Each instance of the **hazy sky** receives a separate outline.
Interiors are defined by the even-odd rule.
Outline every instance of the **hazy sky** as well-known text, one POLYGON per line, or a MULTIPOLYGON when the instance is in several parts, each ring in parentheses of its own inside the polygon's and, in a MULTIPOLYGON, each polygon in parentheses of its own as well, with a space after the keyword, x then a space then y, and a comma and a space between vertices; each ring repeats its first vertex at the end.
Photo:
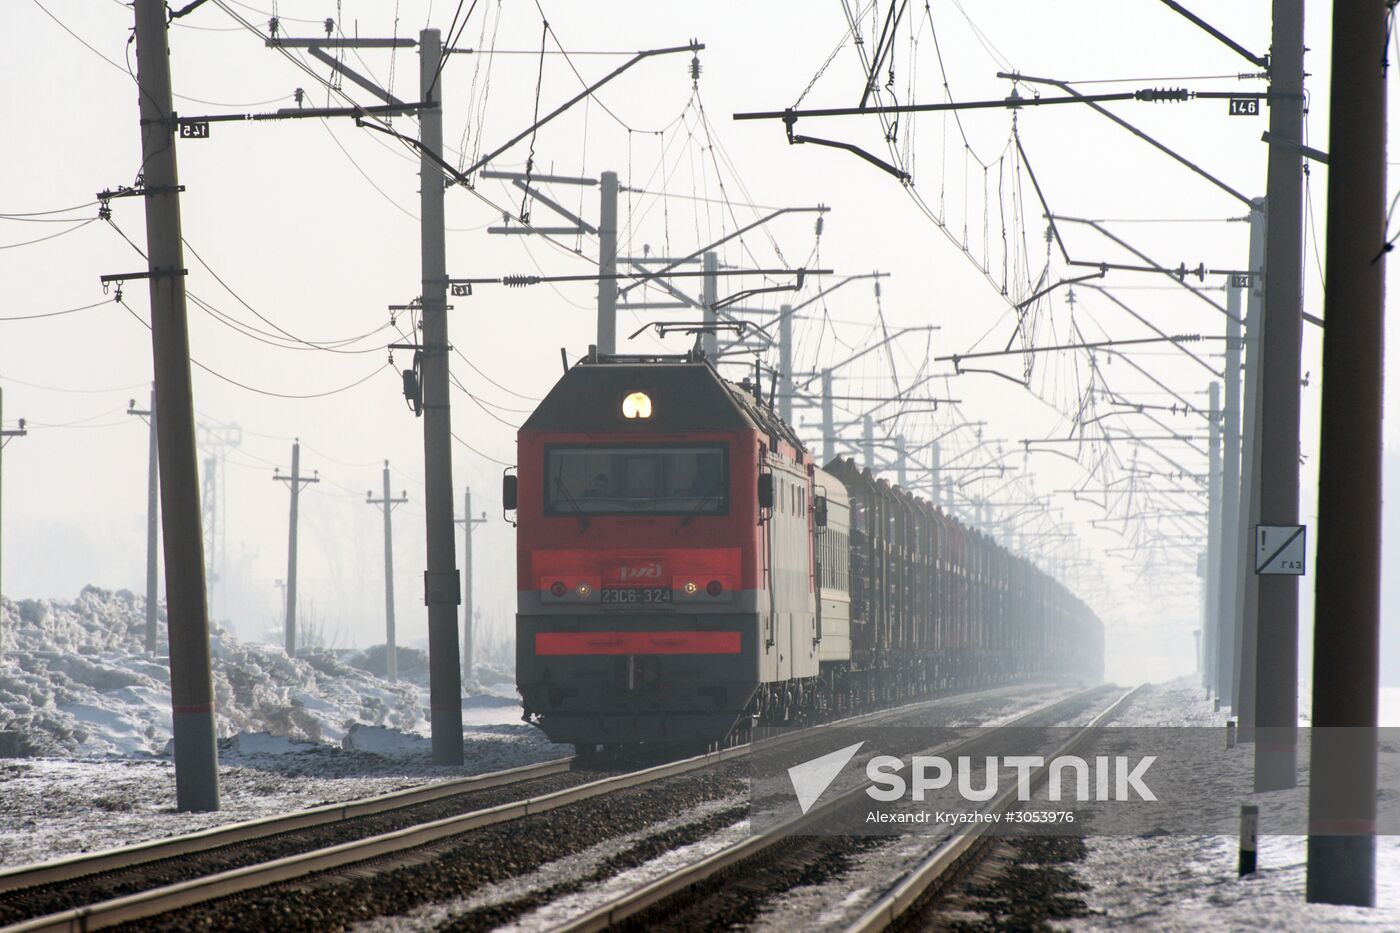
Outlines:
MULTIPOLYGON (((921 116, 887 128, 871 117, 800 121, 797 132, 855 142, 912 170, 912 188, 846 152, 786 144, 780 122, 733 122, 734 111, 858 104, 864 79, 841 3, 541 3, 550 28, 544 47, 577 53, 541 57, 542 9, 532 1, 479 0, 456 44, 518 54, 452 55, 441 76, 450 160, 492 150, 543 114, 626 59, 594 54, 705 42, 695 83, 688 53, 647 60, 495 161, 496 168, 561 174, 620 173, 620 252, 684 255, 781 206, 831 206, 819 238, 810 214, 788 215, 721 248, 725 265, 890 272, 879 293, 856 281, 809 307, 794 340, 798 371, 833 365, 901 328, 924 327, 838 371, 841 419, 916 378, 954 370, 935 356, 1005 348, 1018 335, 1011 303, 1025 299, 1047 263, 1044 214, 1012 138, 1013 125, 1052 211, 1096 220, 1166 266, 1244 267, 1248 233, 1241 204, 1082 106, 921 116)), ((178 143, 191 308, 194 384, 201 422, 242 428, 221 472, 224 555, 212 612, 252 638, 281 623, 276 580, 286 573, 287 488, 271 472, 289 466, 292 437, 302 438, 302 466, 322 477, 302 498, 301 608, 349 645, 382 639, 382 524, 363 491, 380 491, 383 459, 411 501, 394 514, 400 640, 424 639, 421 423, 406 410, 386 357, 389 311, 418 294, 417 160, 402 146, 349 120, 214 124, 212 139, 178 143), (364 339, 314 351, 284 335, 311 342, 364 339)), ((145 247, 140 200, 113 200, 113 225, 34 222, 95 217, 96 206, 39 218, 0 217, 0 318, 101 305, 67 315, 0 323, 0 376, 7 424, 26 416, 32 433, 5 448, 4 587, 8 596, 72 596, 83 584, 143 588, 147 434, 125 405, 146 400, 150 373, 147 290, 137 281, 123 290, 128 310, 102 293, 99 275, 145 268, 125 236, 145 247)), ((984 436, 1021 480, 949 470, 970 496, 1050 504, 1056 519, 1028 523, 1025 547, 1048 547, 1047 529, 1073 527, 1084 566, 1072 577, 1109 624, 1112 672, 1126 679, 1188 669, 1199 614, 1194 555, 1205 538, 1192 516, 1113 516, 1055 491, 1120 478, 1133 461, 1131 444, 1052 445, 1075 458, 1019 452, 1021 438, 1067 437, 1091 379, 1136 402, 1172 405, 1153 378, 1203 407, 1209 374, 1173 347, 1148 344, 1125 358, 1079 352, 1035 357, 1028 390, 986 373, 929 381, 929 397, 959 399, 959 405, 914 404, 879 428, 918 446, 964 420, 985 421, 984 436), (1132 548, 1158 530, 1179 536, 1174 550, 1132 548)), ((998 70, 1083 82, 1085 92, 1161 87, 1264 90, 1247 63, 1157 2, 911 4, 880 83, 890 101, 958 99, 1003 98, 1012 88, 998 70)), ((9 136, 0 151, 0 216, 88 205, 99 190, 133 183, 140 162, 130 9, 116 0, 8 0, 0 56, 9 136)), ((491 520, 476 532, 478 601, 497 639, 512 624, 514 533, 500 519, 499 474, 513 457, 513 429, 559 375, 559 347, 577 357, 593 339, 596 286, 586 283, 518 289, 484 286, 451 304, 454 433, 454 481, 491 520)), ((272 111, 304 87, 309 106, 341 103, 318 82, 329 70, 309 57, 274 52, 212 1, 171 29, 173 79, 181 115, 272 111)), ((450 275, 587 274, 598 253, 594 237, 497 237, 484 229, 522 210, 520 191, 486 180, 447 192, 450 275)), ((1248 195, 1263 195, 1266 118, 1228 117, 1224 101, 1109 106, 1248 195)), ((327 16, 345 36, 414 36, 426 25, 447 30, 456 3, 287 0, 275 5, 284 35, 323 36, 327 16)), ((1151 335, 1105 295, 1083 287, 1035 303, 1019 337, 1041 344, 1151 335)), ((1222 315, 1162 277, 1115 272, 1098 285, 1169 333, 1223 333, 1222 315)), ((1309 144, 1327 148, 1328 18, 1317 3, 1308 19, 1309 144)), ((1314 520, 1320 333, 1308 326, 1304 345, 1303 520, 1314 520)), ((417 96, 418 56, 410 50, 350 53, 346 62, 410 101, 417 96)), ((1326 167, 1311 166, 1305 309, 1320 317, 1326 167)), ((1257 0, 1208 11, 1213 23, 1253 50, 1267 51, 1270 4, 1257 0)), ((1164 441, 1138 453, 1138 469, 1204 471, 1203 442, 1164 441)), ((1089 228, 1067 223, 1063 234, 1074 259, 1137 261, 1089 228)), ((1106 429, 1205 436, 1205 420, 1161 410, 1162 427, 1138 418, 1107 417, 1106 429)), ((993 458, 966 428, 944 439, 944 461, 963 468, 993 458)), ((548 194, 596 224, 597 189, 555 185, 548 194)), ((1188 496, 1140 498, 1147 510, 1204 508, 1188 496)), ((619 312, 620 333, 678 312, 619 312)), ((227 6, 263 29, 275 4, 227 6)), ((1006 356, 983 364, 1022 378, 1027 358, 1006 356)), ((866 50, 879 28, 865 4, 858 16, 866 50)), ((759 295, 745 305, 772 309, 791 296, 759 295)), ((1219 342, 1194 347, 1219 369, 1219 342)), ((1047 282, 1075 274, 1054 256, 1047 282)), ((556 226, 545 205, 533 203, 533 222, 556 226)), ((415 136, 415 121, 399 117, 394 128, 415 136)), ((1301 585, 1307 619, 1312 576, 1301 585)), ((648 335, 626 346, 658 348, 648 335)))

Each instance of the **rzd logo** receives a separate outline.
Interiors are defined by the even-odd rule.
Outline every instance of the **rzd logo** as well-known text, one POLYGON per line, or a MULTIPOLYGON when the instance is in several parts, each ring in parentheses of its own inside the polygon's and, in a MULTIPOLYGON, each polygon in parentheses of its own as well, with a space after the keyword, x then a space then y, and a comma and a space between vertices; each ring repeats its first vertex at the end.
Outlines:
POLYGON ((659 563, 654 562, 646 564, 633 566, 622 565, 619 570, 619 579, 624 582, 634 580, 653 580, 660 579, 662 575, 662 569, 659 563))

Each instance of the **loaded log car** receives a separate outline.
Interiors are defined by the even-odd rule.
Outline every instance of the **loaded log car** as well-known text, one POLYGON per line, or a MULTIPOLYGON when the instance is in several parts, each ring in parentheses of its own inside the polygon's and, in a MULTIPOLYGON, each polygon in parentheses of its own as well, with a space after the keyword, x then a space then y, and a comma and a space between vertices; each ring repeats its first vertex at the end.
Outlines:
POLYGON ((955 689, 1054 677, 1098 680, 1102 669, 1102 626, 1092 612, 1057 582, 932 505, 840 458, 821 469, 795 434, 763 400, 757 382, 736 384, 722 378, 697 350, 677 356, 600 356, 595 352, 569 369, 518 431, 518 473, 505 477, 504 504, 517 512, 517 679, 526 715, 554 740, 584 749, 642 743, 709 745, 735 738, 754 722, 787 723, 955 689))

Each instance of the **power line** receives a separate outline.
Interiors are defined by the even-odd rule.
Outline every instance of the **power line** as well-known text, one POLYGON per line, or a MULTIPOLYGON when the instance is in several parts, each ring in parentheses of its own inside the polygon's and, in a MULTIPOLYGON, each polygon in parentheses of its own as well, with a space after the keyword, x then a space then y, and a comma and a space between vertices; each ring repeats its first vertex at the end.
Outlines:
POLYGON ((96 206, 99 202, 95 200, 65 208, 31 212, 0 212, 0 218, 9 219, 36 217, 70 212, 96 206))
POLYGON ((77 225, 49 235, 22 242, 0 245, 0 250, 4 250, 33 245, 58 238, 82 229, 98 219, 94 217, 84 220, 77 225))
POLYGON ((471 452, 484 459, 502 466, 509 467, 515 465, 490 456, 482 452, 466 442, 455 432, 452 432, 451 437, 458 443, 471 452))
POLYGON ((45 14, 74 39, 111 66, 130 76, 130 72, 120 64, 109 58, 86 41, 61 21, 38 0, 32 0, 45 14))
POLYGON ((494 386, 506 393, 527 401, 539 401, 539 398, 519 393, 507 388, 488 375, 482 370, 454 345, 452 348, 454 353, 466 363, 470 367, 494 386))
MULTIPOLYGON (((324 398, 350 390, 366 382, 384 369, 393 370, 387 362, 382 364, 366 375, 344 386, 321 392, 303 394, 285 393, 261 389, 236 380, 219 372, 191 357, 191 362, 205 372, 227 383, 254 393, 266 396, 294 400, 306 400, 324 398)), ((116 301, 149 331, 151 325, 139 316, 120 296, 116 301)))
POLYGON ((9 316, 0 316, 0 321, 22 321, 49 318, 70 314, 87 310, 111 303, 109 298, 104 300, 83 306, 56 311, 25 315, 9 316))

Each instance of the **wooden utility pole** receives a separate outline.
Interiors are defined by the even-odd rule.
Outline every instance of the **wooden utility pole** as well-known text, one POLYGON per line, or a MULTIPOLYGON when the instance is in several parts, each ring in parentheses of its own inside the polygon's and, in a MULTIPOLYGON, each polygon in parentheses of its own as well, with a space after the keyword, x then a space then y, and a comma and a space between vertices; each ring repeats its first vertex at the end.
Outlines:
POLYGON ((703 255, 703 281, 702 292, 703 320, 708 329, 702 335, 702 349, 705 355, 712 363, 717 364, 719 347, 717 330, 711 327, 719 322, 717 305, 718 299, 718 257, 715 252, 707 250, 703 255))
POLYGON ((823 456, 823 465, 829 465, 835 460, 837 453, 833 407, 833 379, 831 370, 827 368, 821 371, 821 421, 823 456))
POLYGON ((1233 705, 1235 673, 1234 630, 1237 573, 1242 541, 1239 535, 1240 487, 1240 386, 1242 287, 1232 282, 1227 293, 1227 310, 1225 360, 1221 431, 1222 447, 1220 498, 1219 566, 1217 571, 1215 666, 1216 693, 1223 705, 1233 705))
POLYGON ((599 353, 611 355, 616 353, 616 311, 618 292, 617 282, 612 278, 617 272, 617 234, 618 230, 617 213, 618 177, 616 172, 606 171, 600 174, 600 210, 598 231, 600 248, 599 265, 597 328, 597 345, 599 353))
POLYGON ((874 423, 871 415, 867 414, 862 417, 862 454, 865 468, 871 471, 873 476, 877 470, 875 454, 874 423))
POLYGON ((219 786, 196 447, 176 150, 176 124, 172 96, 166 3, 161 0, 134 0, 136 53, 142 147, 142 189, 146 219, 148 268, 144 276, 149 282, 156 407, 161 413, 157 428, 166 585, 177 802, 180 811, 218 810, 219 786))
MULTIPOLYGON (((0 388, 0 491, 2 491, 3 467, 3 449, 10 438, 27 434, 24 419, 19 419, 17 428, 7 430, 3 428, 3 388, 0 388)), ((3 650, 3 627, 0 625, 0 650, 3 650)), ((0 548, 0 570, 3 566, 3 548, 0 548)), ((0 510, 0 530, 3 526, 2 510, 0 510)), ((4 589, 0 589, 1 595, 4 589)))
POLYGON ((1220 679, 1217 675, 1217 661, 1218 627, 1221 621, 1218 614, 1218 597, 1221 574, 1221 555, 1220 551, 1222 519, 1220 507, 1221 495, 1221 470, 1220 383, 1212 381, 1208 390, 1209 440, 1208 451, 1206 551, 1202 629, 1202 669, 1206 686, 1219 697, 1221 693, 1220 679))
POLYGON ((1327 220, 1320 461, 1316 574, 1307 898, 1311 902, 1372 906, 1375 901, 1375 839, 1377 807, 1378 675, 1380 603, 1384 306, 1386 207, 1387 2, 1383 0, 1337 0, 1333 3, 1327 220))
POLYGON ((780 306, 779 323, 779 355, 778 392, 779 414, 785 424, 793 426, 793 407, 794 385, 792 377, 793 324, 792 319, 793 315, 792 306, 787 304, 780 306))
POLYGON ((473 584, 473 532, 476 525, 483 524, 488 520, 484 510, 479 517, 473 517, 471 492, 469 487, 465 490, 464 505, 464 518, 456 521, 464 526, 463 626, 462 665, 463 676, 467 681, 471 680, 474 667, 474 607, 473 584))
POLYGON ((153 384, 149 406, 146 410, 137 409, 135 399, 129 401, 128 414, 140 417, 147 421, 149 440, 148 465, 146 586, 146 614, 145 643, 146 651, 153 655, 158 653, 158 585, 159 569, 157 552, 159 539, 158 525, 159 519, 158 480, 159 476, 157 434, 155 415, 155 388, 153 384))
MULTIPOLYGON (((1265 323, 1263 302, 1265 255, 1265 207, 1263 199, 1254 199, 1250 216, 1249 259, 1249 286, 1244 336, 1245 351, 1239 510, 1237 532, 1241 548, 1252 548, 1254 529, 1259 522, 1262 402, 1261 391, 1263 335, 1265 323)), ((1237 563, 1234 624, 1235 666, 1231 705, 1238 720, 1240 743, 1252 743, 1255 718, 1258 620, 1258 578, 1252 559, 1246 560, 1242 549, 1237 563)))
MULTIPOLYGON (((1260 525, 1273 526, 1297 525, 1299 511, 1302 291, 1302 133, 1304 98, 1303 0, 1273 0, 1273 32, 1270 60, 1270 138, 1266 202, 1267 226, 1261 393, 1263 406, 1260 463, 1260 525)), ((1254 791, 1261 792, 1296 786, 1298 627, 1298 577, 1279 573, 1258 577, 1254 791)))
POLYGON ((288 657, 296 657, 297 567, 299 496, 302 485, 320 482, 318 475, 308 478, 301 475, 299 456, 299 439, 295 439, 292 450, 291 475, 282 475, 279 468, 274 470, 274 480, 288 483, 290 490, 290 502, 287 574, 285 580, 285 651, 288 657))
POLYGON ((366 504, 381 506, 383 511, 386 632, 386 678, 392 683, 397 683, 397 654, 394 597, 392 528, 391 514, 394 506, 408 502, 406 491, 401 492, 401 497, 395 498, 391 496, 389 460, 385 460, 383 471, 383 494, 381 499, 374 499, 372 491, 367 491, 366 504))
POLYGON ((443 152, 440 68, 443 62, 440 31, 429 28, 420 32, 420 184, 422 311, 422 411, 424 420, 426 540, 425 602, 428 610, 432 760, 435 764, 461 765, 464 755, 461 706, 461 678, 458 657, 457 610, 461 588, 456 562, 452 494, 452 432, 450 412, 448 356, 449 348, 446 294, 448 283, 445 254, 444 181, 442 169, 429 155, 443 152))

